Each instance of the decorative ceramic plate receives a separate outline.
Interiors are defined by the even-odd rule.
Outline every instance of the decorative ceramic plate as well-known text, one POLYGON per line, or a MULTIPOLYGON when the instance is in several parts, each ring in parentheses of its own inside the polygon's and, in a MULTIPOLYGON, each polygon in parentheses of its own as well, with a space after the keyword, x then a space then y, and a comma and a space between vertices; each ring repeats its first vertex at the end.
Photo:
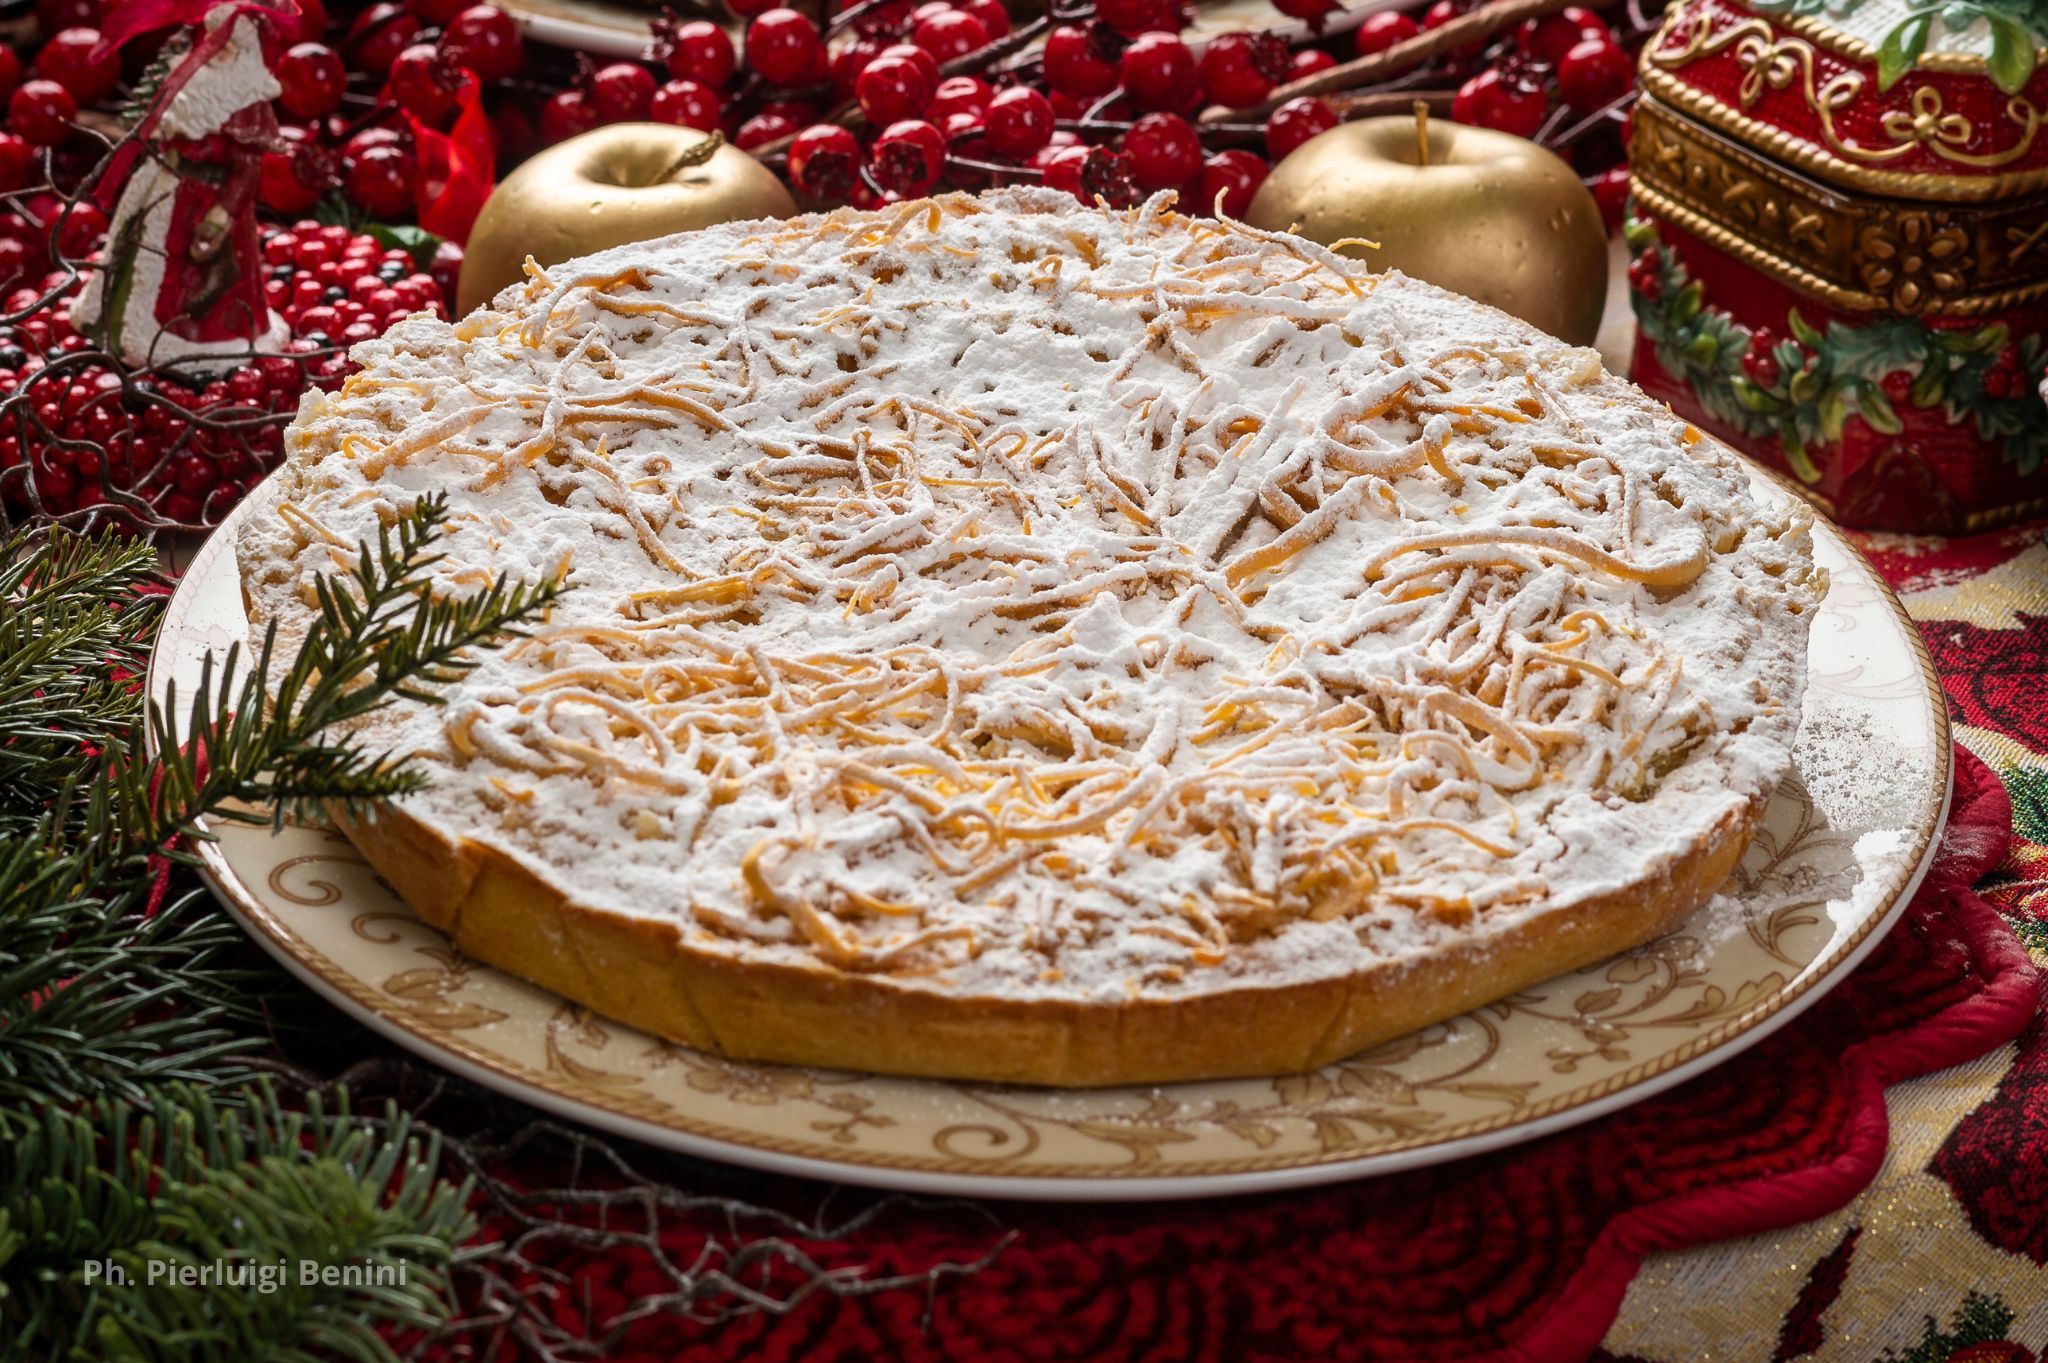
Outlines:
MULTIPOLYGON (((1311 1073, 1263 1079, 1089 1091, 1052 1091, 725 1062, 613 1023, 462 955, 379 883, 344 838, 326 827, 226 828, 202 852, 213 885, 234 914, 278 960, 350 1015, 449 1069, 553 1112, 653 1144, 791 1173, 929 1191, 1075 1199, 1174 1198, 1319 1183, 1429 1164, 1529 1139, 1609 1112, 1727 1059, 1791 1019, 1852 968, 1895 920, 1922 879, 1947 810, 1951 748, 1945 707, 1921 639, 1886 586, 1833 527, 1819 528, 1815 551, 1834 581, 1811 632, 1810 687, 1794 765, 1732 883, 1677 931, 1663 939, 1311 1073)), ((246 636, 232 545, 239 513, 196 556, 172 601, 151 675, 155 695, 175 675, 186 695, 202 658, 246 636)), ((1775 500, 1791 494, 1757 474, 1758 494, 1775 500)))

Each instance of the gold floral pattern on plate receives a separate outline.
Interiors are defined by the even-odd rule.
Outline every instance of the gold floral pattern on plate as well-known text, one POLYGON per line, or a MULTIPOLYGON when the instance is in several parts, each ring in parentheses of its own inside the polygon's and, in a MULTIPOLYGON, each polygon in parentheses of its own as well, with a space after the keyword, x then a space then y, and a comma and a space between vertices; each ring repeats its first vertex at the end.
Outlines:
MULTIPOLYGON (((1086 1091, 1039 1090, 738 1063, 692 1051, 611 1022, 464 956, 402 905, 332 829, 222 827, 202 853, 217 891, 259 942, 327 998, 386 1035, 452 1069, 553 1111, 636 1138, 761 1167, 896 1187, 1061 1198, 1170 1197, 1315 1183, 1431 1163, 1535 1137, 1648 1095, 1751 1044, 1834 983, 1888 927, 1918 882, 1945 813, 1949 774, 1948 718, 1922 643, 1887 587, 1832 527, 1820 528, 1816 551, 1835 583, 1813 626, 1806 716, 1794 766, 1726 891, 1670 936, 1310 1073, 1247 1080, 1086 1091)), ((172 603, 151 674, 154 693, 239 637, 242 626, 230 522, 197 556, 172 603)), ((1759 474, 1760 496, 1790 495, 1759 474)))

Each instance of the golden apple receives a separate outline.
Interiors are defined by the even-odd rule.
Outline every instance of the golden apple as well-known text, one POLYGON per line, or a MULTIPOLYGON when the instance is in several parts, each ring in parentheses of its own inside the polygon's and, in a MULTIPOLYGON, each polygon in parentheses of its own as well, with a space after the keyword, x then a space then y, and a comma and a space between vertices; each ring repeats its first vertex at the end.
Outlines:
POLYGON ((544 266, 607 248, 725 222, 792 215, 796 205, 779 179, 751 155, 725 144, 718 135, 665 124, 623 122, 568 139, 532 157, 497 186, 478 217, 468 242, 458 288, 458 312, 467 313, 522 277, 527 256, 544 266))
POLYGON ((1571 343, 1592 344, 1602 315, 1608 276, 1606 238, 1597 204, 1562 159, 1527 140, 1504 133, 1417 116, 1372 118, 1338 126, 1306 142, 1278 164, 1261 186, 1245 217, 1252 226, 1296 232, 1326 245, 1355 237, 1379 244, 1376 251, 1350 245, 1339 248, 1381 270, 1394 269, 1493 305, 1571 343))

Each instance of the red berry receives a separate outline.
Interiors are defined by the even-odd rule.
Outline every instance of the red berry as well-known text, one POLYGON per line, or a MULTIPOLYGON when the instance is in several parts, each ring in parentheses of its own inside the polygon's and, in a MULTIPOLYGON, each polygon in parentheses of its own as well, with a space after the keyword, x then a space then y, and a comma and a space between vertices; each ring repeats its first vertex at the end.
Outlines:
POLYGON ((401 109, 426 123, 436 123, 455 108, 464 71, 445 50, 428 43, 416 43, 403 50, 391 63, 386 89, 392 101, 401 109))
POLYGON ((1168 5, 1160 0, 1097 0, 1096 13, 1100 20, 1126 35, 1137 35, 1164 21, 1168 14, 1168 5))
POLYGON ((18 55, 12 47, 0 42, 0 100, 7 98, 19 83, 22 73, 22 64, 18 55))
POLYGON ((825 64, 825 49, 817 27, 810 18, 792 9, 774 7, 753 20, 745 36, 746 55, 750 66, 769 83, 785 86, 801 84, 822 74, 825 64))
POLYGON ((352 64, 359 69, 380 77, 386 74, 399 53, 414 42, 422 29, 417 18, 398 4, 386 0, 370 6, 358 14, 348 29, 345 46, 352 64))
POLYGON ((758 114, 744 121, 735 131, 732 138, 733 145, 742 151, 750 151, 759 146, 791 136, 798 131, 798 124, 784 115, 776 114, 758 114))
POLYGON ((94 54, 102 39, 99 30, 90 27, 70 27, 52 36, 36 58, 36 68, 41 75, 62 85, 81 103, 96 103, 112 92, 121 77, 119 56, 111 50, 96 59, 94 54))
POLYGON ((988 44, 989 36, 986 28, 975 16, 949 8, 945 11, 919 20, 912 31, 912 42, 929 53, 942 65, 975 51, 988 44))
POLYGON ((736 67, 736 55, 731 41, 722 29, 709 21, 697 20, 682 24, 673 31, 666 55, 668 71, 677 79, 693 81, 715 89, 721 88, 731 79, 736 67))
POLYGON ((656 80, 644 67, 632 62, 616 62, 598 69, 590 79, 587 92, 601 119, 606 122, 644 121, 648 118, 652 101, 656 93, 656 80))
POLYGON ((1014 159, 1027 158, 1048 142, 1054 129, 1055 119, 1051 104, 1043 93, 1028 87, 1013 87, 998 94, 988 104, 985 118, 987 143, 1000 155, 1014 159))
POLYGON ((517 72, 523 61, 523 46, 516 24, 505 12, 489 4, 478 4, 458 12, 445 26, 441 43, 459 62, 487 82, 505 79, 517 72))
POLYGON ((1554 14, 1526 21, 1517 32, 1517 47, 1524 55, 1556 67, 1569 50, 1583 41, 1594 38, 1612 38, 1606 25, 1594 12, 1578 7, 1571 7, 1554 14))
POLYGON ((1313 97, 1298 97, 1283 104, 1271 114, 1266 131, 1266 141, 1269 154, 1276 163, 1310 139, 1338 125, 1341 120, 1335 109, 1324 100, 1313 97))
POLYGON ((775 0, 727 0, 727 6, 735 16, 744 19, 751 19, 777 7, 775 0))
POLYGON ((1393 11, 1383 11, 1369 17, 1354 33, 1354 47, 1357 55, 1366 57, 1418 36, 1422 31, 1419 25, 1406 14, 1393 11))
POLYGON ((1190 211, 1211 215, 1219 211, 1226 217, 1241 218, 1270 169, 1267 162, 1253 153, 1241 150, 1227 150, 1209 157, 1204 163, 1199 194, 1200 202, 1187 206, 1190 211))
POLYGON ((920 68, 907 58, 884 55, 878 57, 863 70, 856 82, 857 102, 870 123, 881 126, 914 117, 923 112, 933 98, 933 88, 920 68))
POLYGON ((1286 78, 1291 66, 1292 56, 1284 41, 1269 33, 1232 32, 1218 36, 1205 47, 1200 64, 1202 82, 1213 100, 1230 108, 1246 107, 1263 101, 1277 83, 1286 78))
POLYGON ((1655 250, 1647 247, 1630 263, 1627 273, 1630 285, 1648 301, 1655 302, 1662 296, 1662 276, 1661 263, 1655 250))
POLYGON ((296 0, 298 11, 295 22, 290 18, 281 18, 277 24, 277 36, 280 42, 288 45, 303 41, 319 41, 328 27, 328 16, 322 0, 296 0))
POLYGON ((12 133, 0 132, 0 192, 10 192, 27 186, 34 159, 34 151, 24 139, 12 133))
POLYGON ((1558 64, 1557 79, 1559 90, 1567 106, 1577 113, 1591 113, 1612 103, 1632 89, 1635 77, 1634 65, 1624 50, 1608 37, 1586 39, 1570 48, 1558 64))
POLYGON ((305 41, 290 48, 279 61, 275 74, 282 89, 277 102, 292 116, 303 119, 314 119, 331 112, 339 106, 346 87, 346 68, 339 54, 325 44, 305 41))
POLYGON ((425 23, 432 25, 445 25, 457 12, 466 7, 468 0, 405 0, 407 7, 425 23))
POLYGON ((1589 186, 1601 214, 1606 231, 1611 235, 1620 229, 1630 191, 1630 177, 1628 168, 1624 165, 1609 168, 1594 177, 1589 186))
POLYGON ((1187 107, 1199 96, 1196 61, 1188 46, 1173 34, 1145 33, 1126 48, 1121 59, 1122 82, 1127 93, 1141 108, 1149 110, 1176 110, 1187 107))
POLYGON ((108 221, 104 212, 89 199, 80 199, 60 214, 58 221, 58 247, 63 256, 70 259, 78 259, 100 246, 108 229, 108 221))
MULTIPOLYGON (((854 32, 862 36, 879 39, 899 36, 912 22, 913 6, 910 0, 890 0, 886 3, 867 6, 853 21, 854 32)), ((842 12, 863 3, 863 0, 836 0, 835 9, 842 12)))
POLYGON ((406 147, 409 139, 397 129, 386 126, 366 128, 353 135, 341 149, 344 160, 352 161, 359 158, 370 149, 377 146, 391 146, 406 147))
POLYGON ((1531 137, 1540 129, 1547 111, 1547 100, 1542 90, 1516 83, 1498 69, 1489 68, 1468 79, 1460 88, 1453 102, 1452 118, 1459 123, 1495 129, 1518 136, 1531 137))
POLYGON ((31 250, 27 243, 17 238, 5 237, 0 239, 0 284, 8 284, 28 274, 35 263, 31 250))
POLYGON ((1329 53, 1319 48, 1305 48, 1294 53, 1288 77, 1289 81, 1302 79, 1331 69, 1338 65, 1337 59, 1329 53))
POLYGON ((1119 69, 1103 52, 1089 28, 1068 25, 1054 29, 1047 37, 1042 55, 1044 79, 1053 92, 1080 97, 1091 97, 1107 93, 1118 84, 1119 69))
POLYGON ((1123 149, 1130 159, 1130 174, 1138 185, 1148 190, 1182 186, 1202 170, 1202 151, 1198 135, 1192 125, 1178 114, 1159 112, 1147 114, 1137 120, 1124 136, 1123 149))
POLYGON ((230 399, 240 405, 251 406, 259 404, 266 395, 267 385, 261 373, 251 366, 244 366, 231 373, 227 380, 227 392, 230 399))
POLYGON ((988 36, 988 41, 996 41, 1008 35, 1011 25, 1008 11, 1000 0, 954 0, 954 8, 980 21, 988 36))
MULTIPOLYGON (((1422 26, 1424 30, 1433 30, 1441 27, 1460 17, 1464 11, 1457 0, 1437 0, 1424 14, 1422 26)), ((1467 58, 1475 56, 1483 51, 1487 40, 1483 38, 1476 38, 1451 50, 1450 56, 1457 58, 1467 58)))
POLYGON ((321 199, 322 187, 307 180, 301 173, 298 147, 289 150, 265 152, 260 165, 258 187, 259 199, 264 207, 277 214, 301 213, 309 210, 321 199))
POLYGON ((887 57, 903 57, 915 64, 925 77, 927 89, 935 91, 943 78, 939 64, 927 50, 912 43, 902 42, 885 47, 879 55, 887 57))
POLYGON ((600 119, 589 99, 581 90, 572 89, 557 93, 544 103, 541 110, 539 125, 542 142, 552 145, 591 130, 599 125, 600 119))
POLYGON ((988 82, 978 77, 963 75, 948 78, 941 82, 929 103, 928 112, 932 119, 943 119, 962 112, 980 114, 986 111, 996 92, 988 82))
POLYGON ((1776 359, 1767 350, 1753 349, 1742 357, 1742 364, 1746 375, 1759 387, 1766 389, 1775 388, 1783 375, 1776 359))
POLYGON ((904 120, 892 124, 877 138, 871 151, 871 172, 877 184, 886 191, 906 197, 922 195, 935 185, 943 169, 946 151, 943 137, 931 123, 921 120, 904 120))
POLYGON ((37 0, 34 7, 41 29, 46 33, 72 26, 97 26, 103 14, 103 0, 37 0))
POLYGON ((379 219, 390 219, 404 214, 413 204, 418 164, 411 154, 394 146, 379 146, 372 148, 350 166, 346 177, 345 192, 351 201, 379 219))
POLYGON ((850 190, 861 162, 861 150, 855 136, 845 127, 819 123, 805 129, 796 136, 790 147, 788 163, 790 178, 799 190, 818 199, 844 197, 850 190))
POLYGON ((653 121, 694 128, 707 132, 718 129, 722 110, 719 96, 708 86, 692 80, 676 79, 664 83, 656 92, 650 104, 649 116, 653 121))
POLYGON ((17 88, 9 100, 8 117, 13 129, 29 141, 38 145, 52 146, 65 140, 73 128, 77 107, 71 93, 55 81, 37 79, 26 82, 17 88))
POLYGON ((1319 30, 1321 21, 1336 8, 1335 0, 1274 0, 1275 8, 1284 15, 1307 22, 1319 30))
POLYGON ((783 99, 765 101, 756 108, 755 113, 776 115, 790 120, 793 126, 799 129, 819 120, 820 111, 812 104, 804 101, 783 99))

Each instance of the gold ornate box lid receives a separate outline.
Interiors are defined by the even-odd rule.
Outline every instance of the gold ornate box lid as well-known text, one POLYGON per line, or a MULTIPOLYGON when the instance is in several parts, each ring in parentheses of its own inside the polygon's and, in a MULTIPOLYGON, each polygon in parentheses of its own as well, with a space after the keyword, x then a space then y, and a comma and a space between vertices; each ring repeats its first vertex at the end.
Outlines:
POLYGON ((1668 105, 1778 161, 1832 184, 1862 192, 1931 200, 1986 200, 2018 195, 2048 186, 2048 49, 2048 0, 1714 0, 1680 0, 1642 54, 1645 87, 1668 105))

